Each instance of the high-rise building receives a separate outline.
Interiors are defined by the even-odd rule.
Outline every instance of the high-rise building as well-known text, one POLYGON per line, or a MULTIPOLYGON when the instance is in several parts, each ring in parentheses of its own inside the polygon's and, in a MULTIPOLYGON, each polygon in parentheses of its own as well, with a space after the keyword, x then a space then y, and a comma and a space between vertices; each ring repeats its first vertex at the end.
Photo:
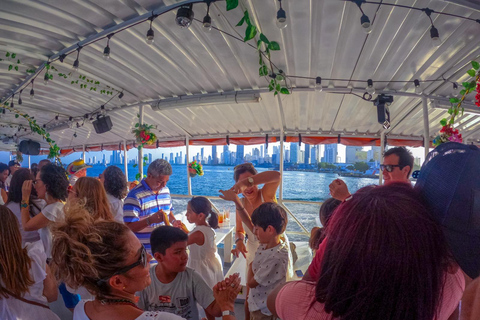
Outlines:
POLYGON ((326 145, 325 146, 324 157, 324 161, 328 163, 336 163, 337 161, 337 157, 338 153, 337 148, 338 150, 338 145, 336 144, 328 144, 326 145))
POLYGON ((264 156, 263 149, 264 151, 264 147, 262 144, 260 147, 260 158, 263 158, 264 156))
POLYGON ((172 165, 174 162, 173 153, 170 153, 170 161, 169 161, 172 165))
POLYGON ((373 160, 374 161, 380 162, 381 160, 381 147, 374 146, 371 150, 367 151, 367 161, 373 160))
POLYGON ((235 164, 238 164, 243 163, 244 155, 244 145, 237 145, 236 158, 236 160, 235 164))
POLYGON ((179 164, 183 164, 183 163, 182 160, 183 162, 182 158, 183 160, 182 151, 180 151, 179 161, 178 162, 179 164))
POLYGON ((297 143, 290 143, 290 162, 293 163, 297 163, 299 162, 298 153, 298 147, 299 147, 297 143))
POLYGON ((148 155, 149 162, 147 163, 151 164, 153 159, 153 155, 150 153, 148 155))
POLYGON ((217 154, 217 146, 215 145, 213 146, 212 147, 212 164, 216 165, 217 163, 218 165, 217 154))
POLYGON ((205 159, 204 161, 204 149, 202 146, 201 150, 201 154, 200 163, 204 163, 205 159))
POLYGON ((310 163, 314 165, 316 165, 318 162, 318 146, 313 146, 310 151, 311 152, 310 163))
POLYGON ((230 159, 230 152, 228 146, 229 145, 225 145, 223 149, 223 164, 228 165, 230 165, 231 164, 230 159))
POLYGON ((358 158, 357 154, 362 151, 362 147, 354 146, 346 146, 346 157, 345 162, 351 164, 363 160, 358 158))
POLYGON ((309 144, 305 144, 304 158, 304 162, 306 165, 310 163, 310 146, 309 144))

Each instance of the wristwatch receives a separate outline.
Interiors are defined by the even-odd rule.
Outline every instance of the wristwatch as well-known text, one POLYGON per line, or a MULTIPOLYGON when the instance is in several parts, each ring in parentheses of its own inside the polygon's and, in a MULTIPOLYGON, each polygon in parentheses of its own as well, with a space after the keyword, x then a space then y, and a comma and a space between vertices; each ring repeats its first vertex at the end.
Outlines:
POLYGON ((250 186, 253 186, 254 184, 254 179, 252 177, 248 177, 248 179, 247 179, 250 184, 250 186))
POLYGON ((222 311, 222 316, 229 316, 227 315, 235 316, 235 313, 234 312, 229 310, 224 310, 226 311, 222 311))

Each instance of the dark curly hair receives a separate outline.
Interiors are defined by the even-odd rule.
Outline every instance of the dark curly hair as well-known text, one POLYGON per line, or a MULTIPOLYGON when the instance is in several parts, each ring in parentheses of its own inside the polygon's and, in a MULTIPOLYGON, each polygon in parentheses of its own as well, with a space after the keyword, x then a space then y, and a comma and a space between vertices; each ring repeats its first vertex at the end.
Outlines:
POLYGON ((49 164, 41 168, 40 174, 40 178, 46 186, 46 190, 49 196, 64 201, 66 200, 68 193, 67 188, 68 190, 69 182, 67 178, 67 174, 64 168, 53 164, 49 164))
POLYGON ((108 166, 103 173, 104 177, 104 187, 107 193, 121 200, 125 198, 128 192, 126 178, 124 174, 121 169, 115 166, 108 166))

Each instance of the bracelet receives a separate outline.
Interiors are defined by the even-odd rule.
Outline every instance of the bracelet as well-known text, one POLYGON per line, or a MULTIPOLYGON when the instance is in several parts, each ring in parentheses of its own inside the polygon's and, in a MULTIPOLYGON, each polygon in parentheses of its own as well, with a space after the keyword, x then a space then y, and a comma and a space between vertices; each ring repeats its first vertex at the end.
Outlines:
POLYGON ((238 241, 242 241, 243 243, 244 239, 240 238, 237 238, 235 241, 236 244, 238 241))
POLYGON ((238 210, 246 210, 244 206, 243 208, 243 206, 239 208, 237 205, 236 208, 238 210))
POLYGON ((29 202, 27 201, 22 200, 21 203, 21 208, 28 208, 29 202))

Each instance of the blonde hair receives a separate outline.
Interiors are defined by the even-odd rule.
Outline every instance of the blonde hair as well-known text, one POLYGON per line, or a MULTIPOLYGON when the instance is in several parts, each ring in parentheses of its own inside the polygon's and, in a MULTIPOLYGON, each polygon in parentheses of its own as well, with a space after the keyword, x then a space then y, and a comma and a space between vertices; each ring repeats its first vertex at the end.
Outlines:
POLYGON ((114 220, 111 210, 110 204, 107 197, 104 187, 100 181, 94 178, 90 177, 80 177, 75 184, 76 193, 79 200, 84 201, 84 207, 88 210, 95 220, 99 219, 110 220, 114 220))
POLYGON ((104 297, 110 294, 110 288, 106 282, 98 281, 112 276, 125 265, 126 261, 127 234, 131 230, 126 226, 118 222, 94 219, 81 205, 71 205, 65 208, 66 217, 64 222, 56 224, 52 230, 53 234, 52 257, 51 267, 55 276, 74 289, 83 286, 92 294, 99 297, 104 297))
POLYGON ((22 243, 18 220, 9 208, 2 205, 0 207, 0 258, 0 296, 8 298, 11 292, 17 296, 22 296, 24 293, 29 292, 29 287, 35 283, 30 275, 31 260, 27 253, 27 249, 22 247, 22 243))

